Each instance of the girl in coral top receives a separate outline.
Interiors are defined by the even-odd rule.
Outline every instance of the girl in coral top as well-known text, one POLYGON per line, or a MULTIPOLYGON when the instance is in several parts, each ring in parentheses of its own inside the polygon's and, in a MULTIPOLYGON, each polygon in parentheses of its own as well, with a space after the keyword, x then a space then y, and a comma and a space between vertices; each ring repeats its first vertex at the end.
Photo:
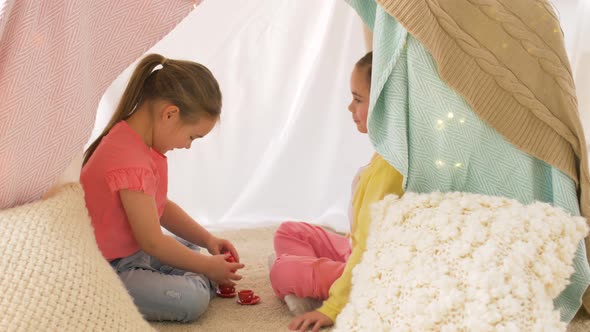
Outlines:
POLYGON ((98 247, 122 280, 140 311, 147 320, 193 321, 204 312, 213 294, 214 284, 233 284, 242 277, 234 272, 242 267, 237 251, 229 241, 215 237, 191 218, 183 209, 167 198, 167 165, 166 152, 175 149, 190 148, 193 141, 207 135, 219 120, 222 102, 221 93, 216 79, 206 67, 194 62, 169 59, 157 54, 151 54, 142 59, 133 73, 115 113, 105 129, 86 151, 81 177, 87 206, 92 222, 98 247), (211 256, 200 254, 199 247, 207 248, 211 256), (178 237, 164 235, 161 226, 178 237), (231 253, 238 262, 225 261, 231 253))

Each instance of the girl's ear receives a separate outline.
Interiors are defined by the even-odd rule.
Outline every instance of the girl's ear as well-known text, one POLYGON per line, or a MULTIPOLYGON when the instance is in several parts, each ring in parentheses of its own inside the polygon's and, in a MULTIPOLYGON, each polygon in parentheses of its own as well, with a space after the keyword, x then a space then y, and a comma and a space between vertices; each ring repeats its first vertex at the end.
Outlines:
POLYGON ((179 116, 179 109, 177 106, 173 105, 168 105, 162 109, 161 118, 163 120, 174 119, 174 117, 179 116))

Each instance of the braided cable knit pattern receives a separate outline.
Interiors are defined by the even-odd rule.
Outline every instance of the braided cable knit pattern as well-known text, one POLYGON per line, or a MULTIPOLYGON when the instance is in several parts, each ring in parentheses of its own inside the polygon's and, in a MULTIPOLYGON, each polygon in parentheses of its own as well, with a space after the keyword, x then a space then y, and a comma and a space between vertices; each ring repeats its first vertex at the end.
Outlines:
POLYGON ((466 99, 479 117, 496 130, 512 144, 521 150, 563 171, 580 185, 580 208, 584 216, 590 216, 590 177, 588 173, 588 160, 584 135, 577 111, 577 104, 571 78, 561 35, 544 36, 545 45, 536 39, 540 36, 517 26, 518 17, 524 16, 524 11, 539 7, 541 14, 546 13, 551 27, 559 27, 559 23, 549 5, 544 1, 520 0, 517 13, 509 13, 507 2, 502 5, 499 0, 470 0, 460 7, 447 0, 375 0, 378 4, 401 24, 428 49, 437 63, 441 78, 466 99), (530 46, 528 56, 521 55, 516 59, 500 60, 495 50, 486 49, 481 42, 493 40, 499 42, 497 31, 475 38, 470 33, 469 28, 478 26, 479 21, 461 14, 470 13, 475 5, 487 13, 482 16, 504 29, 502 33, 506 33, 514 39, 510 43, 530 46), (515 73, 504 61, 513 61, 512 66, 518 63, 529 64, 539 63, 537 72, 515 73), (552 77, 555 84, 532 86, 523 83, 524 78, 537 77, 552 77), (490 8, 496 8, 497 17, 490 19, 490 8), (456 21, 459 16, 463 21, 460 27, 456 21), (551 103, 541 96, 551 96, 551 103))
POLYGON ((62 188, 51 198, 0 212, 0 288, 2 292, 0 299, 0 331, 152 331, 150 325, 144 321, 117 275, 100 253, 95 241, 93 231, 85 204, 82 187, 78 184, 72 184, 62 188))
MULTIPOLYGON (((576 103, 575 89, 572 75, 569 67, 569 63, 564 63, 554 51, 540 37, 535 30, 530 28, 517 16, 512 13, 499 2, 491 3, 487 0, 467 0, 471 3, 476 6, 485 14, 490 18, 501 24, 505 31, 521 44, 532 56, 536 58, 543 69, 554 78, 561 88, 563 93, 567 95, 571 98, 571 102, 576 103)), ((555 29, 559 28, 557 25, 555 29)))

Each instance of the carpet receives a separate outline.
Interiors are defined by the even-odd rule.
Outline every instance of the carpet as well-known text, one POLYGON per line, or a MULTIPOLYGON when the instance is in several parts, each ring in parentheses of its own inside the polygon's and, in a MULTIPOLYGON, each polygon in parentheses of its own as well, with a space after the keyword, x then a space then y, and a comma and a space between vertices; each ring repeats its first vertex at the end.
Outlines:
MULTIPOLYGON (((228 230, 213 232, 218 236, 228 239, 238 248, 241 260, 246 266, 241 272, 244 278, 237 284, 236 289, 251 289, 261 297, 261 302, 253 306, 242 306, 236 303, 236 298, 225 299, 217 297, 211 301, 209 309, 198 321, 186 324, 176 323, 151 323, 156 330, 164 332, 178 332, 209 331, 213 332, 258 331, 268 332, 283 331, 288 331, 287 326, 292 317, 285 304, 276 298, 270 286, 268 275, 267 258, 273 251, 272 239, 276 227, 259 228, 228 230)), ((590 332, 590 316, 581 309, 568 328, 568 332, 590 332)))

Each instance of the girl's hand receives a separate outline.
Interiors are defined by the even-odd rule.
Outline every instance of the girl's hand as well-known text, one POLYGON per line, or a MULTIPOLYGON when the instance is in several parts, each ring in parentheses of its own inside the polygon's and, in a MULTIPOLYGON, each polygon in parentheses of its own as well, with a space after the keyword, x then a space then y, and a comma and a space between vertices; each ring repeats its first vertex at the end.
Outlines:
POLYGON ((221 255, 216 255, 207 257, 208 261, 207 267, 204 273, 208 278, 214 282, 219 285, 229 285, 233 286, 236 284, 232 281, 236 281, 242 279, 242 276, 235 273, 235 271, 244 267, 244 264, 236 262, 235 263, 229 262, 226 260, 228 256, 229 258, 229 253, 221 255))
POLYGON ((207 244, 207 248, 210 254, 215 255, 222 254, 228 252, 235 258, 236 262, 239 262, 239 256, 234 246, 228 240, 224 239, 218 238, 212 235, 207 244))
POLYGON ((294 318, 291 322, 288 327, 291 330, 297 330, 302 332, 307 331, 308 328, 312 329, 313 332, 317 332, 323 327, 331 326, 334 322, 327 316, 318 311, 311 311, 299 316, 294 318))

